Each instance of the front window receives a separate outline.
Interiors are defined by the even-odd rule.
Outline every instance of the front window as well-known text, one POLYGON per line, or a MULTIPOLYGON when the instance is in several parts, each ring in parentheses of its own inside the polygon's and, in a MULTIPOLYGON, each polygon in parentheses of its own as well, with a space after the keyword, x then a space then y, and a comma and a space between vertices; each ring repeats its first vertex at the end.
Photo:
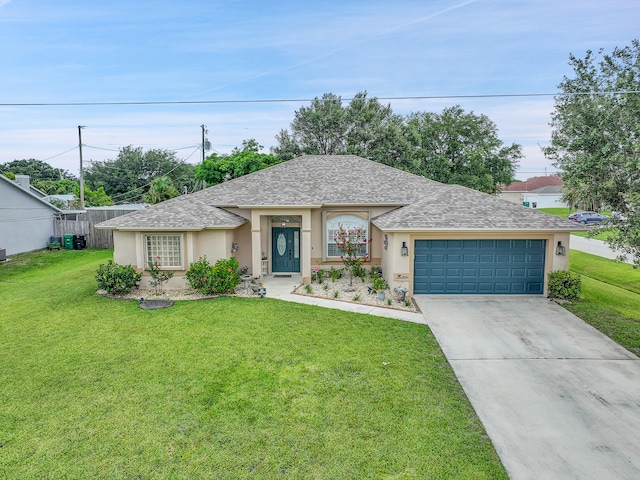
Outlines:
POLYGON ((182 267, 182 235, 178 234, 162 234, 158 235, 145 235, 147 266, 159 261, 161 268, 178 268, 182 267))
MULTIPOLYGON (((341 255, 335 240, 335 237, 341 225, 344 230, 350 230, 360 228, 361 232, 360 237, 363 242, 368 239, 368 214, 364 212, 355 212, 351 213, 337 212, 327 212, 326 217, 326 257, 340 257, 341 255)), ((368 242, 360 248, 358 255, 363 257, 368 254, 368 242)))

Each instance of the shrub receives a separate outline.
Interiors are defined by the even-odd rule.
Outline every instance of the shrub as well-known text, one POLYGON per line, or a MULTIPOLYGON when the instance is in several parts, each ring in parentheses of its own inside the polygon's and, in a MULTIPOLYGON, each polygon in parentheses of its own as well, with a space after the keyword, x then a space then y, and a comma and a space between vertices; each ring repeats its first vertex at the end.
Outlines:
POLYGON ((383 291, 389 289, 389 286, 386 281, 382 277, 378 276, 373 276, 372 279, 372 287, 376 292, 381 291, 383 291))
POLYGON ((189 283, 190 287, 204 294, 208 294, 211 290, 210 282, 211 268, 212 268, 205 256, 198 259, 197 261, 190 263, 188 271, 185 273, 185 277, 189 283))
POLYGON ((95 277, 98 285, 98 289, 104 290, 111 294, 118 295, 128 294, 134 287, 138 289, 142 273, 137 272, 131 265, 119 265, 110 260, 105 264, 103 264, 98 267, 95 277))
POLYGON ((160 257, 157 255, 156 260, 153 264, 150 264, 147 270, 152 278, 150 283, 154 289, 156 294, 162 293, 163 289, 163 284, 173 277, 174 272, 161 270, 160 257))
POLYGON ((239 264, 236 258, 232 257, 228 259, 219 259, 213 267, 204 256, 189 265, 189 269, 185 274, 190 287, 204 294, 219 293, 229 293, 234 291, 236 286, 240 283, 240 277, 238 273, 239 264))
POLYGON ((238 269, 239 265, 237 260, 234 256, 228 259, 219 259, 213 267, 213 282, 211 291, 217 293, 229 293, 234 291, 236 287, 240 282, 240 278, 238 274, 238 269))
POLYGON ((581 290, 581 279, 579 274, 563 270, 549 272, 548 294, 550 298, 554 298, 574 300, 579 298, 581 290))

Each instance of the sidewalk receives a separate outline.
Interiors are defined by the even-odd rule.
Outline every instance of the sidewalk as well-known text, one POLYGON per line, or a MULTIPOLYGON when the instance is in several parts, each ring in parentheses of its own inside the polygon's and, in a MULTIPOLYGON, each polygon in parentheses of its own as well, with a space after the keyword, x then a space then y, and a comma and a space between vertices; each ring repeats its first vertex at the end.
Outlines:
MULTIPOLYGON (((619 254, 611 249, 604 241, 595 239, 587 238, 575 235, 570 235, 570 248, 579 251, 615 260, 619 254)), ((625 263, 634 263, 628 258, 625 263)))

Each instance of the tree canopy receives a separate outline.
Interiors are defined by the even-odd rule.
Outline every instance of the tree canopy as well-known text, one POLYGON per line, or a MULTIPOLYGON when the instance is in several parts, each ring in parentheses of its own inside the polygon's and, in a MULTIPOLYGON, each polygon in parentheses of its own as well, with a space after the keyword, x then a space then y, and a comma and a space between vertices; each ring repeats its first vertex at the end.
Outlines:
POLYGON ((566 199, 574 206, 597 209, 605 207, 623 213, 604 225, 616 224, 610 242, 613 247, 625 253, 631 253, 640 264, 640 93, 640 42, 634 39, 629 47, 616 48, 608 55, 601 49, 597 54, 589 50, 583 59, 570 54, 570 64, 573 69, 572 76, 565 76, 559 86, 561 92, 555 99, 555 108, 551 124, 553 128, 551 146, 544 148, 544 152, 562 172, 566 199))
POLYGON ((154 204, 179 196, 180 192, 176 189, 171 180, 168 176, 162 176, 153 180, 148 191, 144 196, 145 203, 154 204))
POLYGON ((272 150, 280 159, 287 160, 301 154, 353 154, 361 156, 445 183, 456 183, 488 193, 497 193, 503 184, 512 183, 519 160, 522 156, 521 147, 516 144, 505 146, 499 138, 496 125, 486 116, 467 113, 459 106, 446 109, 441 113, 417 112, 404 117, 394 114, 390 105, 383 105, 375 98, 368 98, 366 92, 360 92, 344 107, 341 97, 329 93, 314 99, 309 107, 302 107, 297 111, 290 126, 291 132, 283 130, 275 137, 279 145, 272 150))
POLYGON ((53 167, 44 161, 33 159, 24 159, 22 160, 16 160, 2 164, 0 164, 0 173, 5 173, 10 172, 14 174, 25 175, 30 175, 31 181, 46 180, 56 180, 75 179, 75 177, 66 170, 53 167))
POLYGON ((273 155, 259 152, 265 147, 258 144, 255 139, 243 140, 242 148, 235 147, 230 155, 223 155, 213 154, 206 158, 200 166, 196 167, 195 176, 198 180, 204 181, 209 185, 213 185, 257 171, 281 162, 282 159, 277 158, 273 155))
POLYGON ((93 162, 85 171, 85 184, 95 190, 103 186, 106 193, 111 196, 116 203, 140 202, 154 180, 161 177, 168 177, 173 185, 180 189, 186 186, 188 190, 193 188, 195 167, 177 158, 176 153, 172 151, 161 149, 152 149, 145 151, 140 147, 127 146, 121 149, 116 159, 93 162))

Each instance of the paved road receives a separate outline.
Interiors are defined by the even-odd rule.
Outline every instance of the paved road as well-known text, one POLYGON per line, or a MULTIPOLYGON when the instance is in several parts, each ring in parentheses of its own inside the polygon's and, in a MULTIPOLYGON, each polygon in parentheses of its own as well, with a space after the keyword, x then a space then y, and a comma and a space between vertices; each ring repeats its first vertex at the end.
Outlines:
POLYGON ((416 295, 417 300, 429 325, 489 435, 512 480, 531 479, 640 479, 640 359, 558 305, 542 297, 524 296, 435 296, 416 295))
MULTIPOLYGON (((619 254, 611 249, 609 247, 603 240, 591 239, 575 235, 570 235, 570 249, 572 249, 591 254, 612 259, 616 259, 619 254)), ((626 263, 633 263, 630 259, 626 259, 626 263)))

